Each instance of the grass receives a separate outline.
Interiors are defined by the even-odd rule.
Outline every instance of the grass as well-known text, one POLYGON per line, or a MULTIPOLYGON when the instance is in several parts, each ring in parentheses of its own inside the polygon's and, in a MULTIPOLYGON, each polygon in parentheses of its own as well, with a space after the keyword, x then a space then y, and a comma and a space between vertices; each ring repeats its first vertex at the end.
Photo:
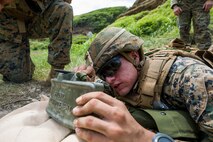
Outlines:
MULTIPOLYGON (((47 39, 43 39, 43 40, 39 42, 38 40, 32 40, 30 41, 31 47, 31 56, 32 60, 36 67, 35 70, 34 74, 33 79, 38 80, 44 80, 47 78, 49 71, 51 67, 48 63, 47 60, 48 56, 48 52, 47 48, 49 43, 49 40, 47 39)), ((72 70, 72 68, 78 66, 82 64, 84 64, 84 55, 91 42, 93 38, 88 38, 87 36, 81 35, 74 35, 73 38, 73 43, 71 48, 70 53, 71 62, 65 68, 65 70, 72 70)))

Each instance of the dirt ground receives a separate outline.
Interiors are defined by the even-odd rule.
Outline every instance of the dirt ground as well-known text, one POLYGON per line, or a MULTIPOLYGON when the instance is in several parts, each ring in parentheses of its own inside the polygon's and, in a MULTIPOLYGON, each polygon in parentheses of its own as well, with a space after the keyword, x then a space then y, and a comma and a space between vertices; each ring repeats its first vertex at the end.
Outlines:
POLYGON ((44 86, 44 82, 33 80, 32 81, 20 84, 8 83, 3 82, 0 76, 0 118, 7 114, 13 110, 35 101, 39 101, 40 100, 40 96, 43 95, 50 96, 50 87, 44 86))

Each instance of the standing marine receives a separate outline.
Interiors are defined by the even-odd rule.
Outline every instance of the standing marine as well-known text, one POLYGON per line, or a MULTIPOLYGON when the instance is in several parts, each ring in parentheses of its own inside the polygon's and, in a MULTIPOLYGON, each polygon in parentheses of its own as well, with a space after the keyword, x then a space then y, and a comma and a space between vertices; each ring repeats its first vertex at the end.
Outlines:
POLYGON ((211 35, 210 31, 208 27, 210 23, 210 9, 211 9, 213 5, 213 1, 211 0, 171 0, 171 8, 172 8, 175 15, 178 16, 178 26, 179 30, 180 38, 184 41, 185 45, 191 46, 193 38, 197 46, 200 50, 207 50, 211 45, 211 35), (190 36, 191 24, 192 22, 193 26, 193 29, 194 33, 193 37, 190 36))
POLYGON ((55 73, 54 69, 63 69, 70 61, 70 51, 72 40, 72 28, 73 12, 72 8, 70 4, 72 0, 13 0, 8 4, 4 5, 0 13, 0 72, 3 76, 3 80, 11 82, 19 83, 31 80, 34 72, 35 68, 30 56, 30 48, 29 39, 49 38, 48 53, 48 62, 51 66, 51 70, 47 79, 47 83, 49 83, 50 79, 54 77, 56 73, 55 73))

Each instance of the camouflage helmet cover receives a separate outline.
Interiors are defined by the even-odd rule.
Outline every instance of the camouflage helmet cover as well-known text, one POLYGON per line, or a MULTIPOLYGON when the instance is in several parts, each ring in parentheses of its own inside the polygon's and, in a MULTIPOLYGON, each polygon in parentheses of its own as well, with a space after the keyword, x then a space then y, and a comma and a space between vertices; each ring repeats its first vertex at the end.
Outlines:
POLYGON ((121 28, 113 27, 108 27, 104 29, 99 33, 91 44, 88 50, 89 55, 93 63, 93 66, 96 72, 98 72, 98 71, 101 67, 105 63, 110 59, 120 53, 120 54, 123 53, 130 51, 141 51, 139 52, 142 60, 144 55, 143 53, 142 46, 144 42, 143 41, 143 40, 127 31, 121 28))

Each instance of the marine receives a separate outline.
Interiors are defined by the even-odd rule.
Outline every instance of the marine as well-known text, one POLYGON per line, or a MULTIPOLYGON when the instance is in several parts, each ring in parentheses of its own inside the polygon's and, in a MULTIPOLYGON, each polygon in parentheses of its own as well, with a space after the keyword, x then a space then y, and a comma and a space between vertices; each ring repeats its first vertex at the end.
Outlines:
POLYGON ((51 66, 51 70, 47 79, 47 82, 56 75, 54 69, 63 69, 70 61, 70 51, 72 40, 72 30, 73 11, 71 5, 70 6, 71 1, 69 0, 66 2, 62 0, 15 0, 5 6, 0 13, 0 72, 3 76, 3 80, 11 82, 19 83, 31 80, 35 69, 35 66, 30 56, 30 46, 29 39, 34 39, 49 38, 50 42, 48 46, 48 62, 51 66))
POLYGON ((186 46, 191 46, 195 42, 197 46, 198 49, 203 50, 208 50, 211 45, 211 35, 210 31, 208 27, 210 23, 210 9, 211 9, 213 5, 213 1, 211 0, 171 0, 171 7, 173 10, 175 15, 179 17, 177 19, 179 29, 180 39, 183 40, 186 46), (193 35, 190 35, 191 31, 191 25, 193 25, 193 35))

